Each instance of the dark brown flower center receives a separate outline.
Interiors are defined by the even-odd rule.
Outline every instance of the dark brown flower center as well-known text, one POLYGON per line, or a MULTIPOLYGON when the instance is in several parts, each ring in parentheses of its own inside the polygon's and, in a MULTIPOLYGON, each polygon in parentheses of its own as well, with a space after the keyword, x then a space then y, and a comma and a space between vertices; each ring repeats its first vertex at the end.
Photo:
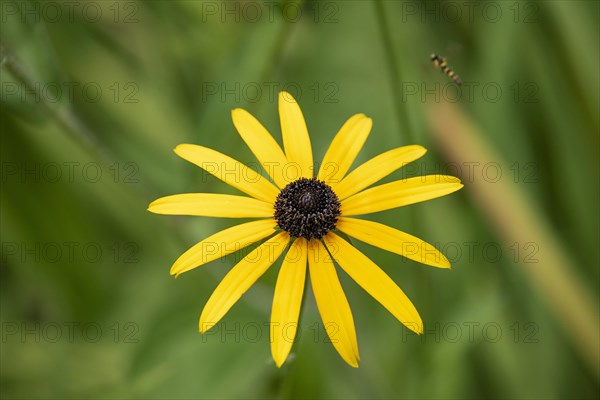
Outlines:
POLYGON ((293 237, 303 237, 307 239, 321 238, 329 231, 335 229, 337 218, 340 214, 340 202, 330 186, 314 178, 300 178, 286 186, 279 194, 275 203, 275 212, 274 216, 280 229, 287 231, 293 237))

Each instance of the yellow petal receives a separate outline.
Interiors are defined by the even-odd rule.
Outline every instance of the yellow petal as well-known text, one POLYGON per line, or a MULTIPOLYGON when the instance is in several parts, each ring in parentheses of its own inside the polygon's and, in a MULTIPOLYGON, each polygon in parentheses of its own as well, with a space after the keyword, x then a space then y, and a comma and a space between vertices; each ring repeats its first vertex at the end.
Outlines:
POLYGON ((170 271, 171 275, 178 275, 229 254, 236 252, 245 247, 261 240, 275 232, 276 222, 274 219, 267 219, 242 224, 223 230, 201 241, 182 254, 174 263, 170 271))
POLYGON ((271 353, 276 364, 279 368, 287 358, 292 347, 296 335, 305 282, 307 258, 307 243, 305 239, 299 238, 294 241, 282 264, 277 280, 274 295, 271 318, 271 353))
POLYGON ((203 333, 220 321, 220 320, 239 299, 256 281, 275 262, 287 245, 290 239, 286 232, 281 232, 252 251, 248 255, 232 268, 219 284, 207 302, 202 312, 199 322, 199 330, 203 333))
POLYGON ((285 151, 287 158, 291 165, 286 168, 285 175, 286 180, 290 182, 301 177, 305 177, 309 178, 313 176, 313 163, 312 150, 309 136, 304 117, 300 108, 293 96, 286 92, 279 92, 279 111, 283 142, 285 151))
POLYGON ((217 151, 201 146, 189 144, 181 144, 174 149, 175 153, 184 159, 202 168, 217 178, 243 192, 257 199, 273 203, 279 191, 275 186, 257 172, 236 160, 217 151))
POLYGON ((149 205, 148 210, 157 214, 202 216, 217 217, 240 218, 267 217, 272 217, 274 213, 274 207, 272 203, 268 203, 260 200, 243 196, 206 193, 191 193, 187 194, 182 194, 172 195, 160 198, 154 201, 149 205))
POLYGON ((353 218, 347 218, 339 217, 336 225, 337 229, 361 241, 391 252, 401 255, 414 261, 436 267, 445 268, 450 268, 450 263, 447 258, 432 245, 416 237, 383 224, 370 221, 353 218))
POLYGON ((338 184, 333 184, 332 187, 340 200, 350 196, 375 183, 396 170, 413 161, 421 157, 426 153, 426 149, 417 145, 411 145, 394 149, 381 154, 375 157, 356 168, 350 173, 338 184))
POLYGON ((338 278, 333 262, 326 249, 320 241, 314 239, 309 241, 308 250, 309 269, 311 282, 318 309, 327 333, 333 345, 343 359, 350 365, 357 368, 359 357, 357 341, 353 318, 351 310, 338 278))
POLYGON ((350 244, 330 231, 323 239, 327 247, 330 251, 337 262, 348 275, 358 283, 361 287, 380 303, 393 315, 408 328, 420 335, 423 331, 423 326, 422 321, 415 307, 408 298, 389 276, 367 257, 350 244))
POLYGON ((429 175, 405 179, 374 187, 354 195, 342 201, 341 206, 341 214, 344 216, 367 214, 399 207, 416 203, 432 199, 446 195, 456 191, 463 187, 458 178, 450 176, 438 175, 429 175))
POLYGON ((232 120, 238 132, 258 160, 277 185, 281 188, 285 187, 289 182, 286 181, 283 174, 288 162, 286 157, 283 151, 272 136, 260 122, 253 116, 245 110, 239 108, 232 111, 232 120))
POLYGON ((339 183, 351 166, 367 138, 372 128, 372 120, 363 114, 356 114, 347 120, 336 135, 325 155, 318 174, 318 179, 322 180, 329 184, 339 183))

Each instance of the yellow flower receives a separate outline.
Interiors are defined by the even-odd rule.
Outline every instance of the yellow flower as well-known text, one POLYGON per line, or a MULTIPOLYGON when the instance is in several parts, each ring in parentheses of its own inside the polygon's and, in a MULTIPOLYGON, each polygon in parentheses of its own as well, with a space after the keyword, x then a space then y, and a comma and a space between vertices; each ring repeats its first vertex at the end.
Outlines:
POLYGON ((158 199, 150 204, 149 211, 162 214, 259 219, 223 230, 197 243, 177 259, 171 269, 171 274, 177 275, 268 238, 234 266, 219 284, 205 306, 199 321, 199 332, 205 332, 217 323, 239 299, 287 249, 276 283, 271 316, 271 351, 276 364, 280 367, 287 358, 295 338, 304 289, 307 264, 311 283, 321 317, 333 345, 344 360, 353 367, 358 367, 359 354, 352 313, 337 275, 334 261, 354 280, 408 328, 419 334, 423 331, 421 318, 410 300, 386 273, 336 232, 342 232, 361 241, 425 264, 442 268, 450 268, 448 260, 431 245, 415 237, 385 225, 353 217, 433 199, 459 190, 462 186, 459 179, 450 176, 436 175, 415 177, 367 188, 401 167, 423 156, 427 150, 417 145, 405 146, 385 152, 347 173, 371 131, 372 120, 363 114, 354 115, 342 126, 331 144, 315 177, 310 139, 301 109, 289 93, 281 92, 279 96, 279 113, 284 146, 283 150, 260 122, 243 109, 232 110, 233 122, 242 138, 267 172, 272 182, 242 163, 216 151, 198 145, 182 144, 175 148, 176 154, 250 196, 198 193, 173 195, 158 199))

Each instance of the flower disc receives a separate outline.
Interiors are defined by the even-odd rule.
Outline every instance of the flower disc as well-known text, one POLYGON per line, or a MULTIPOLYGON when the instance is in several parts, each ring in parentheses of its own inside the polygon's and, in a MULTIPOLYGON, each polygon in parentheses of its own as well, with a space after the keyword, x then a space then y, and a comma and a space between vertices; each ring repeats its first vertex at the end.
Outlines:
POLYGON ((307 239, 315 238, 319 239, 335 227, 340 211, 340 202, 330 186, 321 181, 314 178, 301 178, 287 185, 278 195, 275 204, 275 218, 280 229, 287 231, 292 237, 303 237, 307 239))

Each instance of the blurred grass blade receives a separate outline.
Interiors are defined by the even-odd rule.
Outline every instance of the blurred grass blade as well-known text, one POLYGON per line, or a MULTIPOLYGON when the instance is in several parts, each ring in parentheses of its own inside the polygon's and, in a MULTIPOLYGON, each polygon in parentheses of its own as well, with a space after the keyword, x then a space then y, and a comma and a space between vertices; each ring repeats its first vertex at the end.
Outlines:
MULTIPOLYGON (((506 243, 524 243, 535 240, 539 248, 537 263, 522 264, 522 273, 538 291, 562 325, 566 335, 597 375, 600 371, 598 362, 600 355, 598 310, 588 287, 579 280, 574 272, 577 268, 556 234, 536 209, 518 185, 502 180, 492 183, 485 180, 474 180, 466 186, 467 192, 506 243)), ((478 126, 455 104, 442 102, 429 104, 427 110, 429 123, 432 127, 432 133, 449 160, 464 165, 470 162, 478 162, 482 165, 495 163, 508 171, 508 164, 492 150, 478 126)))

